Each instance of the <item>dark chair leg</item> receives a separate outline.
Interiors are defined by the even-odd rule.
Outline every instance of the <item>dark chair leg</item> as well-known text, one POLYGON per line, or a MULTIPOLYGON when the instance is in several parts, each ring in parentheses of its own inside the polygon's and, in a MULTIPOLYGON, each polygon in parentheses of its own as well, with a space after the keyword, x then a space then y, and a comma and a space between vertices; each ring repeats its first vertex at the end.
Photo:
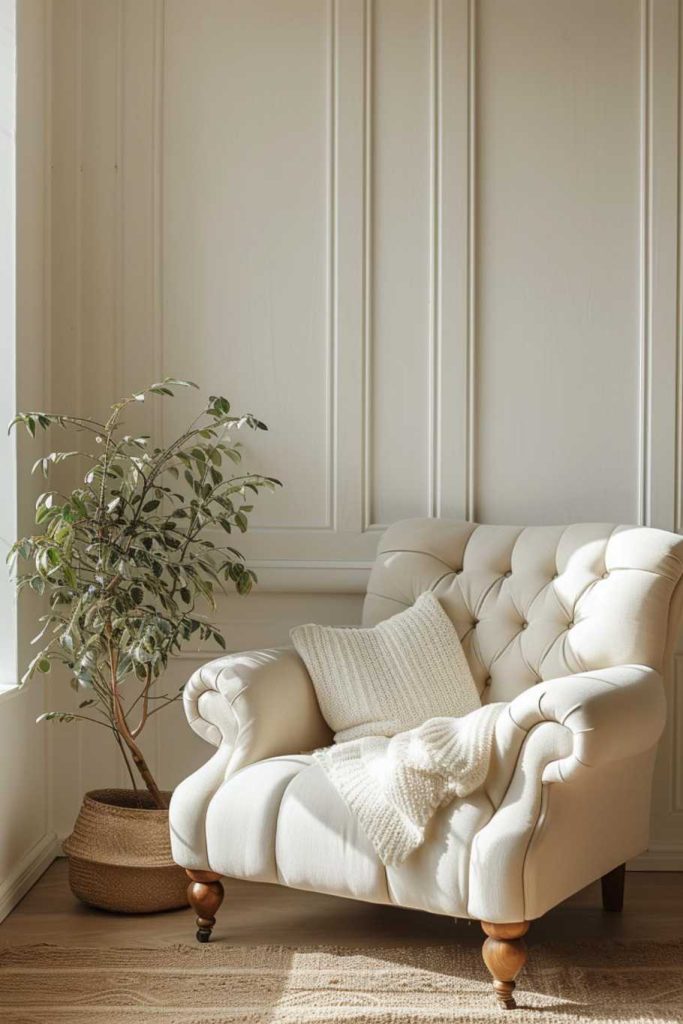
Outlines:
POLYGON ((196 923, 197 927, 196 937, 199 942, 208 942, 216 920, 215 915, 223 901, 224 893, 223 886, 220 881, 221 876, 214 872, 185 869, 191 881, 188 887, 188 902, 197 915, 196 923))
POLYGON ((623 908, 624 896, 625 872, 625 864, 622 864, 605 875, 601 878, 603 908, 607 911, 614 912, 621 912, 623 908))

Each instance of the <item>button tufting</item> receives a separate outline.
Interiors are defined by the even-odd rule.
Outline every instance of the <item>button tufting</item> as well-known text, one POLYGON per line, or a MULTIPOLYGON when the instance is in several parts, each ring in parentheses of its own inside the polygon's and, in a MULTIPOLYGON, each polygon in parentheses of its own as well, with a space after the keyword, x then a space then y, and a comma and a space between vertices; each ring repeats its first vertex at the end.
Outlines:
POLYGON ((472 622, 472 626, 475 627, 478 625, 480 620, 478 619, 473 619, 472 622))
POLYGON ((605 571, 602 575, 602 578, 605 579, 609 576, 609 571, 605 571))
POLYGON ((552 577, 553 580, 557 579, 559 576, 559 572, 555 572, 552 577))
POLYGON ((522 630, 526 630, 528 626, 528 621, 527 623, 526 621, 521 624, 521 628, 522 630))
POLYGON ((573 620, 570 620, 567 625, 567 629, 571 629, 574 625, 575 624, 573 620))
POLYGON ((507 578, 511 577, 512 573, 512 570, 509 570, 504 573, 504 577, 507 578))
POLYGON ((484 686, 490 686, 491 682, 491 677, 489 676, 488 675, 484 681, 484 686))

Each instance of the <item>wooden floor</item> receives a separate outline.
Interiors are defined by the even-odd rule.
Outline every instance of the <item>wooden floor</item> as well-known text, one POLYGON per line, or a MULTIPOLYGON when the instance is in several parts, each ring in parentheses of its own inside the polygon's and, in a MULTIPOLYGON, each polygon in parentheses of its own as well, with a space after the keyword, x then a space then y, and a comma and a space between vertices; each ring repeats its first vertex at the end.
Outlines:
MULTIPOLYGON (((273 944, 294 945, 391 946, 419 942, 434 944, 456 941, 480 945, 482 936, 477 924, 455 923, 450 918, 291 890, 276 886, 225 880, 226 897, 214 931, 214 940, 247 945, 273 944)), ((156 947, 170 944, 194 942, 193 914, 188 910, 145 916, 124 916, 91 910, 76 902, 68 888, 65 860, 56 861, 0 927, 0 946, 40 943, 110 947, 156 947)), ((584 890, 534 924, 528 942, 605 938, 646 938, 664 940, 683 937, 683 873, 656 873, 628 872, 624 913, 612 915, 601 910, 599 884, 584 890)))

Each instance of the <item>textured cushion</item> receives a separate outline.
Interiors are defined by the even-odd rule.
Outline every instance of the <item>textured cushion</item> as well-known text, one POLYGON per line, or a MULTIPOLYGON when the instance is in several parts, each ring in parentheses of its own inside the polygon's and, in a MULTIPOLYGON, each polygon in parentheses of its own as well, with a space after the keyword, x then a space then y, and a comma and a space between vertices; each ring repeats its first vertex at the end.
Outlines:
POLYGON ((391 736, 439 716, 463 716, 479 707, 481 702, 455 629, 436 598, 430 593, 417 598, 414 606, 372 629, 344 629, 306 624, 291 631, 291 639, 310 673, 324 718, 334 731, 336 742, 367 736, 391 736))

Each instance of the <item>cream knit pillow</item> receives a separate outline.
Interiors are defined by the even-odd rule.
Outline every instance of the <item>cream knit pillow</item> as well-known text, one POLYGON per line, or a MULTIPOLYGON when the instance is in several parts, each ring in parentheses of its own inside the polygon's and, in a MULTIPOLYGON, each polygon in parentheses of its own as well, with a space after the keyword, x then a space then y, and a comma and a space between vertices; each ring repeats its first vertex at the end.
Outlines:
POLYGON ((482 705, 455 628, 435 596, 428 592, 421 595, 413 606, 372 628, 337 628, 310 624, 294 628, 290 633, 293 644, 309 671, 323 716, 335 733, 335 743, 367 736, 391 736, 417 726, 434 717, 466 715, 482 705))

